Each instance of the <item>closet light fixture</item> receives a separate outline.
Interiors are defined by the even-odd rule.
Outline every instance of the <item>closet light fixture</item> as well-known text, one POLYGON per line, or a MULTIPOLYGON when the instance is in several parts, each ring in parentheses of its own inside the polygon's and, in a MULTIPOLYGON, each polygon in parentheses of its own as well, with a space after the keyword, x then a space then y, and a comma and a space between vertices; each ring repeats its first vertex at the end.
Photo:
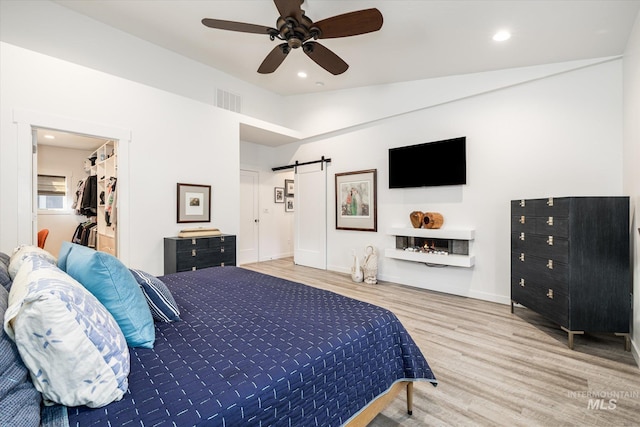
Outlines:
POLYGON ((493 39, 495 41, 502 42, 500 41, 505 41, 511 38, 511 35, 509 31, 505 30, 500 30, 494 34, 493 39))
POLYGON ((55 136, 50 134, 48 134, 44 135, 44 138, 47 139, 51 140, 55 139, 55 136))

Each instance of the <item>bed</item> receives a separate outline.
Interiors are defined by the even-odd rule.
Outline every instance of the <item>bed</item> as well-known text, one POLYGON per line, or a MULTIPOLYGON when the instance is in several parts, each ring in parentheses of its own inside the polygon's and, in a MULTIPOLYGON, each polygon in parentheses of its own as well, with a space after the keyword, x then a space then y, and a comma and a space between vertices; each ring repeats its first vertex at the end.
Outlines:
POLYGON ((99 408, 57 406, 53 408, 58 422, 72 426, 124 425, 139 426, 348 426, 365 425, 400 391, 406 390, 409 412, 413 381, 427 381, 435 386, 437 381, 421 352, 395 315, 386 309, 323 290, 237 267, 225 266, 172 274, 158 277, 170 291, 180 311, 180 320, 176 322, 155 322, 155 340, 152 348, 130 348, 130 369, 127 391, 121 399, 99 408))

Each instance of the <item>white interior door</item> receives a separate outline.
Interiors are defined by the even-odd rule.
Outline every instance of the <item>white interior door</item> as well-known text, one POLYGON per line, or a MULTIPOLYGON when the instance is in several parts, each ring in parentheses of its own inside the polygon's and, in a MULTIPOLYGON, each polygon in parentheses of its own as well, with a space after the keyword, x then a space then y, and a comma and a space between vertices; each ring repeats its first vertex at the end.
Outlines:
POLYGON ((259 261, 259 205, 258 201, 259 187, 259 176, 258 171, 240 170, 240 222, 239 235, 237 241, 237 264, 240 265, 259 261))
POLYGON ((326 269, 327 213, 326 163, 319 163, 310 165, 298 166, 295 176, 295 190, 294 199, 295 203, 294 238, 294 263, 320 269, 326 269))

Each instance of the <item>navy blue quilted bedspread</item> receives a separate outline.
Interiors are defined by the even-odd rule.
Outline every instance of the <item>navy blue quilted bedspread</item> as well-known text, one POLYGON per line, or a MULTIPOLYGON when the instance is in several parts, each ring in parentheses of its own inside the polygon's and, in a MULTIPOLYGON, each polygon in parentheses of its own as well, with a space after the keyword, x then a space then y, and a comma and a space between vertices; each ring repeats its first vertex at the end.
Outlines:
POLYGON ((82 407, 68 409, 69 425, 74 426, 112 425, 118 426, 340 426, 399 379, 427 380, 436 385, 436 380, 425 358, 394 314, 383 308, 308 286, 236 267, 226 266, 167 275, 160 278, 167 284, 180 308, 182 321, 174 323, 156 323, 156 341, 153 349, 131 349, 131 369, 128 391, 122 400, 98 409, 82 407))

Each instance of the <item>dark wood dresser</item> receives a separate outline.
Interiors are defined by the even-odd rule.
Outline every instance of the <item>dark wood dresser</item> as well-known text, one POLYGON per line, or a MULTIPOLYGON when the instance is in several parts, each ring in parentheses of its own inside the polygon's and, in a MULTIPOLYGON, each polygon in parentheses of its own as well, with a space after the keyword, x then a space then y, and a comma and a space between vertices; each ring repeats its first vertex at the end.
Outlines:
POLYGON ((514 312, 514 302, 523 305, 556 323, 569 334, 568 345, 573 348, 574 335, 586 332, 599 332, 614 333, 625 337, 625 348, 630 349, 629 337, 632 284, 630 266, 630 254, 629 197, 564 197, 560 198, 517 200, 511 201, 511 311, 514 312))
POLYGON ((223 234, 216 236, 198 237, 190 238, 170 237, 164 238, 164 274, 193 270, 217 266, 236 265, 236 236, 223 234))

